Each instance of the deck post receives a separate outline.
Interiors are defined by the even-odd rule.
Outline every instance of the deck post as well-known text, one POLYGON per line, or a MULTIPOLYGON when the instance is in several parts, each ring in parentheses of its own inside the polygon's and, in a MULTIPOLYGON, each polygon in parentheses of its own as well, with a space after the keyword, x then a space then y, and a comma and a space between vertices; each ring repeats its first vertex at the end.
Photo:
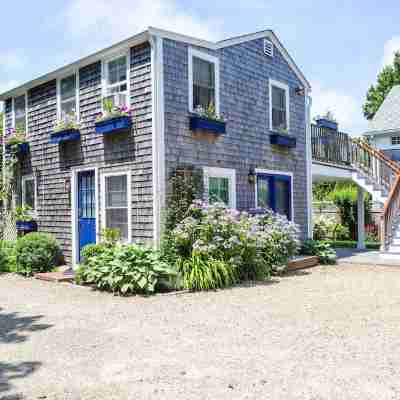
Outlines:
POLYGON ((365 242, 365 217, 364 194, 364 189, 359 186, 358 185, 357 207, 358 222, 357 224, 358 230, 358 234, 357 236, 358 240, 357 245, 357 249, 362 250, 366 249, 365 242))

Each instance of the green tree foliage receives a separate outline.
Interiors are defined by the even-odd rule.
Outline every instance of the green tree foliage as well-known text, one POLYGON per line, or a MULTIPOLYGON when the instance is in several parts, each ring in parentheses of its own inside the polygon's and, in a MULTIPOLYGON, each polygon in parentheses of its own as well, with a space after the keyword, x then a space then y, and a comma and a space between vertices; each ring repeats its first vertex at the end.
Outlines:
POLYGON ((396 52, 394 57, 394 61, 392 65, 385 66, 382 70, 378 75, 377 79, 377 83, 375 85, 371 85, 367 92, 366 100, 363 106, 363 111, 364 115, 368 120, 372 119, 387 95, 393 86, 400 84, 400 52, 396 52))

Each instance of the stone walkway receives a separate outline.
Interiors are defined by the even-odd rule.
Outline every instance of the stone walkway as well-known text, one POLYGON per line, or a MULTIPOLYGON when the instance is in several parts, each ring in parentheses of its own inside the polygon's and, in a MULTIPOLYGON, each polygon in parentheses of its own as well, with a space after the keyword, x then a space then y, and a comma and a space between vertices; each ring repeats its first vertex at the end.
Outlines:
POLYGON ((400 272, 398 268, 344 264, 337 266, 325 266, 298 272, 267 283, 214 292, 163 296, 123 298, 68 284, 51 283, 8 275, 0 276, 0 399, 93 400, 132 399, 181 400, 236 400, 243 399, 293 400, 316 399, 387 400, 400 398, 400 272))

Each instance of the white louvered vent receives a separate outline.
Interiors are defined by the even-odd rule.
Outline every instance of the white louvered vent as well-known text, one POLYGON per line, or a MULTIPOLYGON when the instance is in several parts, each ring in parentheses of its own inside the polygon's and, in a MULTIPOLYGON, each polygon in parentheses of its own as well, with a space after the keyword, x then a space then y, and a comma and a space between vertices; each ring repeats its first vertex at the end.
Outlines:
POLYGON ((272 57, 274 56, 274 46, 272 42, 268 39, 264 39, 264 52, 267 56, 272 57))

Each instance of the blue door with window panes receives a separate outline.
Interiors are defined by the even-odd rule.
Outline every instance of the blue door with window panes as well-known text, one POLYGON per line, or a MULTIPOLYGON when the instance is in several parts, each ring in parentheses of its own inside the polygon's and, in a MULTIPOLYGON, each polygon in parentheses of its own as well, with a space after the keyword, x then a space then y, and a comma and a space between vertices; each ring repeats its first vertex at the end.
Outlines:
POLYGON ((257 208, 269 208, 278 213, 286 216, 290 221, 292 218, 292 206, 291 180, 291 176, 275 174, 257 174, 257 208))
POLYGON ((95 171, 91 170, 91 171, 78 172, 78 224, 79 246, 79 260, 82 248, 89 244, 96 243, 96 210, 95 187, 95 171))

